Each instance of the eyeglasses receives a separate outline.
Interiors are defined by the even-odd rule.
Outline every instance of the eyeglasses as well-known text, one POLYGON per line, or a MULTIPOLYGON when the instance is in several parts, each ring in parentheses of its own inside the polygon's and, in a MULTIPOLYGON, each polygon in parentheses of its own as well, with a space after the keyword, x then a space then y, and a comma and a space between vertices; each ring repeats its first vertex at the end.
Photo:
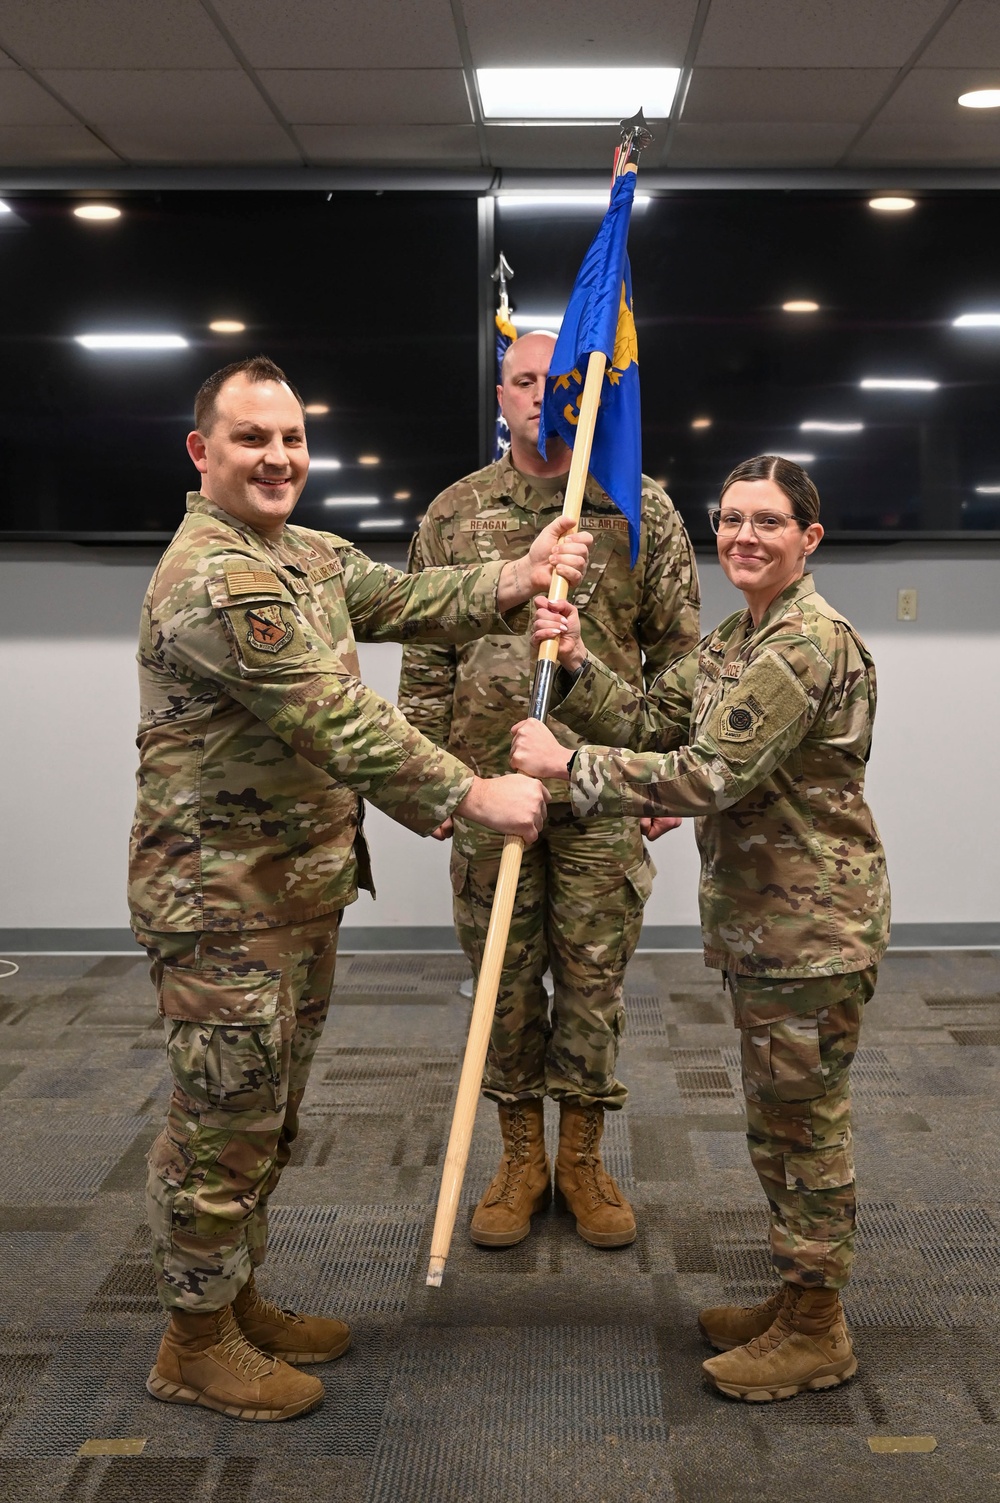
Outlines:
POLYGON ((788 522, 795 522, 802 525, 797 518, 783 513, 760 512, 746 515, 734 509, 713 508, 709 512, 710 525, 715 533, 724 536, 734 536, 738 534, 745 522, 749 522, 752 529, 759 538, 774 538, 782 534, 788 522))

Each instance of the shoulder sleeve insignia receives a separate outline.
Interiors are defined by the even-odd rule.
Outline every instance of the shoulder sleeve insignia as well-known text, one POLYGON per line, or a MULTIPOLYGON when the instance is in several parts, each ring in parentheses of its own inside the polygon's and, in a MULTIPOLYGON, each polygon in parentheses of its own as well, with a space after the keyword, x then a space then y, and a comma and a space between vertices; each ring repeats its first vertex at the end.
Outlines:
POLYGON ((740 677, 730 696, 718 704, 707 726, 708 732, 732 760, 743 762, 756 755, 757 751, 780 735, 795 721, 808 714, 811 704, 805 691, 792 672, 781 663, 775 654, 769 652, 744 667, 740 677))
POLYGON ((225 580, 229 598, 233 599, 250 595, 281 595, 283 586, 273 572, 262 569, 256 569, 242 565, 225 566, 225 580))
POLYGON ((245 639, 247 644, 258 651, 273 654, 280 652, 294 637, 294 619, 287 619, 281 604, 265 605, 248 608, 245 613, 245 619, 249 629, 245 639))

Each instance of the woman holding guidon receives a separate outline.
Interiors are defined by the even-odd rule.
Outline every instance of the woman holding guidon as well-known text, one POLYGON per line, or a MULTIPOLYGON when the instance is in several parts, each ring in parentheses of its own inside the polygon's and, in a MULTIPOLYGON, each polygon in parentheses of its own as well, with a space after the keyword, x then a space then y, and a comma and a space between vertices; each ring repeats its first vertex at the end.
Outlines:
POLYGON ((857 1369, 838 1293, 851 1276, 856 1208, 850 1120, 849 1068, 888 935, 889 899, 884 853, 863 792, 876 701, 875 670, 867 649, 848 621, 818 594, 804 564, 823 538, 817 491, 804 469, 781 457, 763 456, 743 462, 728 478, 712 518, 722 567, 747 604, 663 672, 644 696, 614 676, 582 646, 576 610, 565 602, 536 601, 535 642, 558 636, 563 689, 558 718, 592 740, 571 758, 540 721, 525 721, 514 727, 512 764, 524 773, 568 780, 575 813, 695 816, 702 863, 700 902, 706 964, 724 971, 741 1037, 748 1148, 770 1206, 772 1262, 781 1286, 759 1307, 714 1307, 698 1317, 703 1334, 721 1352, 703 1365, 718 1389, 737 1398, 764 1400, 837 1385, 857 1369))

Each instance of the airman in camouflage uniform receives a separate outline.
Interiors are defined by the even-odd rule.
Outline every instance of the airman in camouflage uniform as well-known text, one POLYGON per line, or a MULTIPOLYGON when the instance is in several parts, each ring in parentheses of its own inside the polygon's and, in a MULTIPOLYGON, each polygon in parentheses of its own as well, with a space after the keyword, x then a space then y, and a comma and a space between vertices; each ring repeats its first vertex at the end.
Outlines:
MULTIPOLYGON (((484 1092, 498 1102, 506 1149, 500 1170, 473 1216, 470 1235, 483 1245, 508 1246, 529 1233, 531 1212, 547 1202, 549 1177, 541 1140, 542 1100, 546 1094, 560 1102, 564 1145, 557 1163, 557 1184, 574 1210, 581 1235, 595 1246, 618 1246, 636 1235, 631 1209, 599 1162, 596 1132, 605 1108, 620 1109, 628 1094, 615 1073, 624 1020, 623 973, 637 943, 654 870, 643 845, 638 819, 624 815, 582 821, 557 791, 540 842, 524 855, 484 1077, 484 1092), (542 977, 550 966, 555 987, 551 1015, 542 977)), ((592 478, 588 478, 580 525, 595 536, 588 572, 571 596, 581 612, 584 640, 627 681, 638 687, 697 640, 699 593, 692 548, 672 503, 653 481, 643 476, 641 541, 636 567, 631 570, 627 522, 592 478)), ((570 451, 554 440, 555 462, 545 466, 537 452, 537 409, 551 352, 552 338, 535 334, 519 339, 508 351, 500 397, 511 428, 513 453, 452 485, 430 505, 411 546, 410 569, 514 558, 562 509, 570 451), (530 380, 526 411, 514 408, 530 380)), ((528 638, 490 635, 464 646, 406 645, 398 703, 410 722, 485 777, 507 768, 511 724, 527 712, 535 655, 528 638)), ((456 929, 462 948, 478 971, 488 927, 503 841, 456 819, 451 866, 456 929)), ((578 744, 567 726, 555 726, 566 745, 578 744)))
POLYGON ((355 639, 400 641, 418 635, 451 642, 508 630, 502 614, 527 600, 529 574, 551 574, 537 556, 549 546, 575 580, 585 567, 586 541, 541 540, 527 566, 492 563, 413 578, 376 563, 338 536, 283 525, 304 485, 308 463, 300 401, 271 362, 260 359, 218 373, 199 393, 198 427, 188 446, 212 493, 189 495, 187 514, 154 574, 143 608, 139 652, 141 710, 137 809, 131 839, 129 896, 135 932, 150 954, 174 1085, 166 1126, 149 1155, 148 1199, 159 1293, 172 1319, 147 1387, 160 1399, 205 1405, 245 1418, 282 1419, 319 1403, 323 1386, 286 1365, 326 1360, 346 1349, 350 1334, 342 1322, 284 1312, 258 1295, 252 1276, 265 1254, 267 1201, 290 1154, 308 1073, 328 1007, 341 911, 372 881, 361 826, 363 796, 417 832, 429 832, 458 808, 533 841, 544 817, 544 789, 534 783, 525 803, 516 776, 484 784, 451 754, 433 745, 360 681, 355 639))
MULTIPOLYGON (((876 700, 874 665, 867 649, 848 621, 816 592, 811 574, 799 574, 760 613, 734 613, 641 695, 592 656, 580 665, 581 648, 565 642, 560 656, 579 674, 556 705, 556 713, 593 743, 577 750, 568 782, 573 808, 580 816, 630 813, 694 815, 702 863, 700 898, 706 964, 726 973, 741 1039, 750 1154, 771 1208, 771 1260, 784 1285, 772 1300, 751 1310, 723 1308, 701 1312, 701 1328, 717 1348, 741 1350, 705 1364, 718 1388, 742 1397, 767 1398, 838 1382, 856 1369, 836 1293, 850 1278, 856 1211, 848 1071, 888 937, 889 897, 883 848, 863 792, 876 700), (790 1333, 821 1348, 808 1354, 805 1377, 788 1367, 790 1333)), ((544 729, 527 723, 516 731, 514 766, 549 777, 562 747, 542 755, 544 729)), ((547 632, 558 607, 539 616, 538 633, 547 632)))

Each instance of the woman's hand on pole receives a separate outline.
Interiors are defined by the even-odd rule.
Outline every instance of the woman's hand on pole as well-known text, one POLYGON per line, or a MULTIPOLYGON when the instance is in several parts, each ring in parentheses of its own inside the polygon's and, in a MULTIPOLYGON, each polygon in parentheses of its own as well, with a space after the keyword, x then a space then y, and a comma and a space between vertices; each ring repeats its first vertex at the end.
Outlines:
POLYGON ((578 672, 587 658, 587 651, 582 642, 579 613, 568 601, 550 601, 544 596, 535 597, 536 614, 533 625, 532 640, 536 650, 547 640, 558 639, 558 654, 560 666, 574 673, 578 672))

